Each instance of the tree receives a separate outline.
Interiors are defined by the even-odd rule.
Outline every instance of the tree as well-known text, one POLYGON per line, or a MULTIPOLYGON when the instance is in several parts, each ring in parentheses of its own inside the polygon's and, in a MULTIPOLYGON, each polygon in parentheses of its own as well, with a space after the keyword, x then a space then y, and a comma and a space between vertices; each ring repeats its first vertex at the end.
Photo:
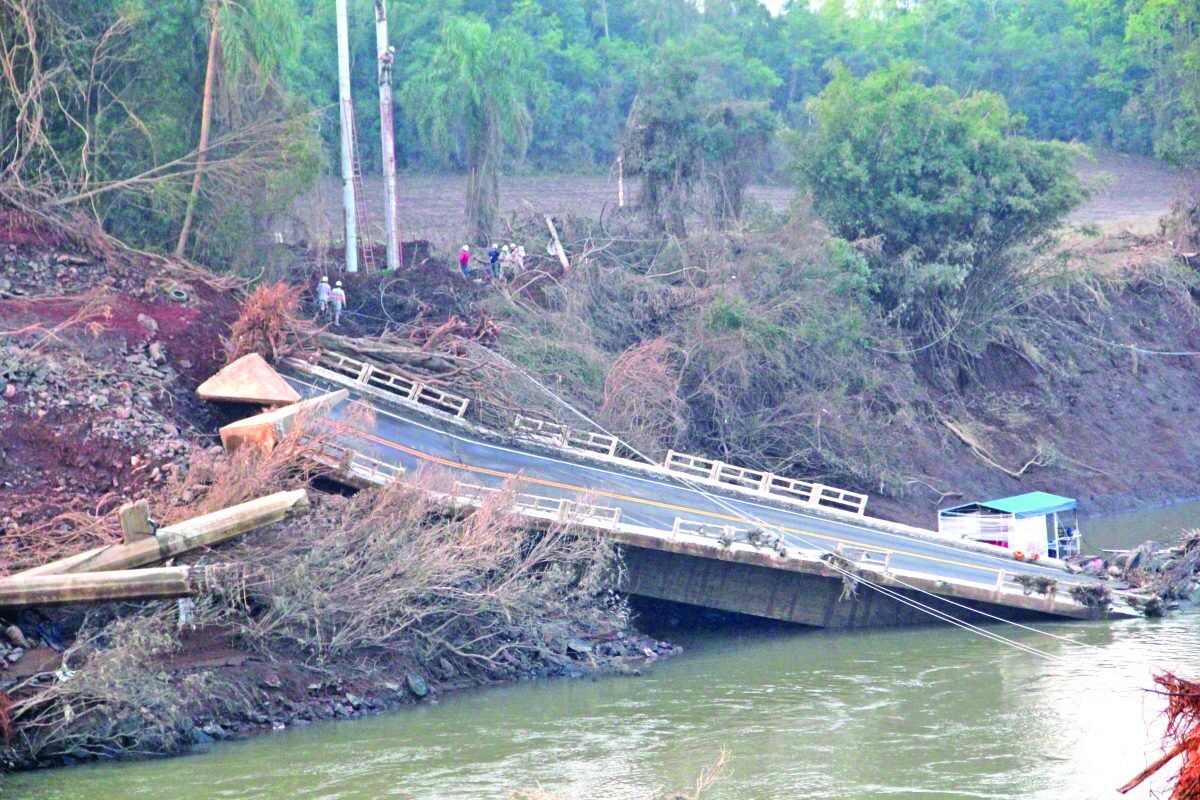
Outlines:
POLYGON ((201 122, 197 160, 183 222, 174 254, 181 258, 185 255, 208 155, 210 131, 218 69, 222 69, 222 87, 225 93, 226 107, 231 122, 238 114, 248 94, 260 96, 272 86, 277 68, 295 53, 297 41, 296 13, 289 0, 207 0, 203 9, 207 24, 207 55, 201 107, 201 122))
POLYGON ((403 104, 414 121, 424 145, 444 159, 459 154, 469 173, 465 211, 469 234, 476 243, 488 240, 493 236, 498 209, 498 178, 500 166, 508 155, 522 156, 527 148, 532 127, 531 105, 536 104, 545 92, 545 81, 532 57, 533 47, 528 37, 509 26, 494 30, 485 20, 472 16, 455 16, 445 22, 440 40, 417 55, 415 68, 401 90, 403 104))
POLYGON ((650 227, 682 238, 686 233, 685 218, 692 209, 696 184, 702 184, 709 194, 708 213, 718 222, 735 219, 741 215, 744 190, 779 124, 765 99, 782 83, 772 70, 758 59, 746 56, 736 38, 704 27, 685 40, 663 48, 660 57, 644 72, 638 97, 630 111, 623 147, 630 175, 642 177, 641 204, 650 227))
POLYGON ((1022 277, 1010 258, 1015 247, 1042 243, 1084 195, 1072 164, 1073 148, 1059 143, 1035 141, 1020 135, 1022 120, 1010 112, 1001 97, 984 91, 961 96, 945 86, 925 86, 917 80, 922 72, 910 63, 901 63, 857 79, 839 64, 832 65, 832 80, 808 108, 814 126, 798 147, 799 174, 813 195, 815 208, 837 235, 850 240, 875 239, 878 301, 902 323, 939 342, 982 326, 998 306, 1010 301, 1022 277))
POLYGON ((1152 123, 1154 150, 1158 157, 1180 166, 1200 167, 1200 6, 1193 0, 1136 0, 1129 5, 1125 32, 1127 47, 1145 68, 1144 77, 1136 90, 1132 110, 1149 118, 1152 123))

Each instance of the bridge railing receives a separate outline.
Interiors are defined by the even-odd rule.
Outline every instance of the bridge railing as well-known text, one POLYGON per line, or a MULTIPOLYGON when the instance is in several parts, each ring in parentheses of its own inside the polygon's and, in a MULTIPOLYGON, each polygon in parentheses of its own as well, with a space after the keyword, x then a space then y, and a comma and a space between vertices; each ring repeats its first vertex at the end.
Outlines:
MULTIPOLYGON (((621 515, 620 508, 580 502, 566 498, 559 498, 536 495, 528 493, 513 493, 512 498, 513 508, 518 511, 528 511, 547 515, 562 523, 586 522, 594 524, 613 526, 619 523, 621 515)), ((484 498, 503 492, 500 488, 461 482, 455 482, 454 494, 458 497, 472 499, 482 502, 484 498)))
POLYGON ((328 440, 315 440, 310 437, 304 437, 301 442, 309 447, 315 460, 340 472, 344 477, 361 480, 376 485, 384 485, 398 479, 406 473, 404 468, 368 456, 350 448, 328 440))
POLYGON ((522 415, 517 415, 511 425, 511 430, 518 436, 541 442, 556 447, 565 447, 594 452, 612 457, 616 455, 619 442, 616 436, 585 431, 568 426, 522 415))
POLYGON ((766 497, 802 503, 812 506, 830 508, 863 516, 868 499, 867 495, 742 467, 726 463, 716 459, 682 453, 669 450, 663 466, 667 471, 693 478, 755 492, 766 497))
POLYGON ((676 517, 672 525, 671 539, 677 541, 681 535, 697 536, 714 539, 726 547, 736 543, 744 543, 756 547, 773 549, 782 555, 784 552, 783 543, 780 538, 758 528, 739 528, 732 525, 700 522, 696 520, 676 517))
POLYGON ((469 405, 469 399, 405 377, 364 361, 331 351, 323 351, 317 361, 318 365, 365 385, 374 387, 398 396, 400 399, 426 406, 452 415, 459 418, 463 417, 469 405))

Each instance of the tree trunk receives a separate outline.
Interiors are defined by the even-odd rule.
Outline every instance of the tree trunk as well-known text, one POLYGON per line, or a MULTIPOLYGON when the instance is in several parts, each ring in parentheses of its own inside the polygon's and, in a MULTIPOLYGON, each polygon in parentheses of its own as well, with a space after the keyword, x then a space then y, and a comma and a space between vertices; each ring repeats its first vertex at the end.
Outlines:
POLYGON ((183 224, 174 253, 177 258, 184 258, 201 183, 203 169, 206 161, 212 111, 213 91, 216 55, 218 43, 218 3, 214 2, 210 7, 210 30, 205 78, 203 93, 200 139, 196 165, 183 224))
POLYGON ((467 191, 466 218, 468 234, 474 244, 484 243, 493 237, 498 205, 498 174, 497 155, 500 148, 493 142, 494 131, 490 125, 485 125, 480 135, 480 142, 471 144, 468 151, 469 170, 467 191))

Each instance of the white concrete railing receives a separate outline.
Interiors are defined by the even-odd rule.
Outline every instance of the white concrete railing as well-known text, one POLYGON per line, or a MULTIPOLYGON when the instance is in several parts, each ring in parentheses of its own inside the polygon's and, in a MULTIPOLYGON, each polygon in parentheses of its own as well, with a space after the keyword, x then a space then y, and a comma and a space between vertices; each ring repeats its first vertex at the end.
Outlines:
POLYGON ((349 477, 356 477, 375 485, 385 485, 403 476, 405 472, 405 468, 375 459, 350 448, 325 440, 314 443, 311 438, 306 437, 303 442, 314 450, 317 460, 343 472, 349 477))
POLYGON ((715 539, 727 547, 735 543, 745 543, 755 547, 766 547, 782 554, 783 543, 780 537, 772 536, 758 528, 738 528, 732 525, 708 523, 676 517, 672 525, 671 538, 674 542, 682 535, 696 536, 715 539))
MULTIPOLYGON (((556 498, 524 493, 514 493, 512 503, 514 510, 521 512, 538 512, 549 515, 561 523, 586 523, 613 526, 620 522, 621 508, 582 503, 566 498, 556 498)), ((474 498, 481 502, 487 496, 497 494, 504 490, 499 488, 461 482, 455 482, 454 491, 455 498, 474 498)))
POLYGON ((615 436, 576 429, 569 426, 538 419, 517 415, 510 426, 513 433, 520 437, 547 444, 551 446, 578 449, 615 457, 619 441, 615 436))
POLYGON ((686 454, 669 450, 663 466, 669 472, 711 483, 751 491, 768 498, 795 501, 812 506, 836 509, 864 516, 868 495, 835 488, 816 483, 789 478, 733 465, 714 459, 686 454))
POLYGON ((460 418, 464 415, 469 404, 468 398, 444 391, 385 370, 363 361, 333 351, 323 351, 317 361, 318 365, 352 379, 361 384, 375 387, 399 396, 403 400, 430 407, 460 418))
POLYGON ((891 571, 891 551, 862 546, 848 545, 844 543, 838 543, 833 552, 851 562, 857 567, 879 571, 886 575, 891 571))

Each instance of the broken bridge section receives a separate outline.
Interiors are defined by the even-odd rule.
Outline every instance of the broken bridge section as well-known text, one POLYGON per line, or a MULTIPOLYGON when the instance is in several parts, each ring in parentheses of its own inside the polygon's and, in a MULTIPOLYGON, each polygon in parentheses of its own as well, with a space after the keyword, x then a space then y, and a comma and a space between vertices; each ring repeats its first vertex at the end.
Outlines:
POLYGON ((613 456, 611 443, 556 430, 495 432, 463 418, 467 400, 444 394, 428 399, 418 386, 393 386, 385 366, 356 364, 349 356, 327 354, 316 364, 289 360, 284 367, 287 382, 300 394, 323 403, 322 410, 341 425, 337 442, 347 463, 356 458, 374 466, 375 484, 393 480, 404 471, 430 467, 451 472, 460 484, 445 501, 476 508, 485 494, 510 484, 516 493, 513 508, 533 525, 572 525, 613 539, 624 549, 626 566, 620 587, 628 593, 816 626, 853 627, 926 623, 938 618, 915 605, 933 606, 943 614, 978 622, 993 616, 1012 619, 1128 617, 1136 614, 1121 601, 1096 603, 1077 598, 1071 589, 1094 581, 1066 572, 1058 563, 1018 564, 1006 549, 953 540, 943 534, 864 516, 865 497, 800 482, 780 489, 774 477, 692 457, 683 470, 675 453, 662 465, 646 465, 613 456), (350 400, 328 401, 332 392, 348 391, 350 400), (1030 592, 1030 575, 1039 577, 1043 590, 1030 592), (364 415, 351 410, 364 405, 375 413, 364 415), (379 464, 397 470, 391 476, 379 464))

